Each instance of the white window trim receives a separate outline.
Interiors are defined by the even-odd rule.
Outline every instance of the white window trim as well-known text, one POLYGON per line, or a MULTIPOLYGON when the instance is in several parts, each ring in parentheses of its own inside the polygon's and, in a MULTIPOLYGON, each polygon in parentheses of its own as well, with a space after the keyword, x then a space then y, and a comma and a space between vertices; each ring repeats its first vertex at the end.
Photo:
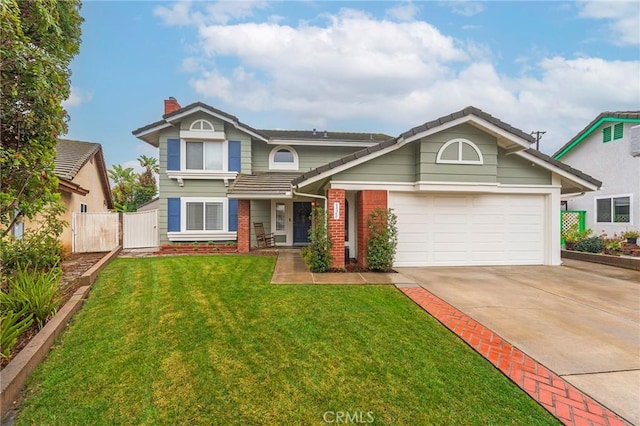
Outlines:
POLYGON ((209 234, 228 233, 228 199, 225 197, 181 197, 180 213, 181 225, 180 223, 181 234, 209 234), (223 213, 223 226, 221 230, 203 230, 187 231, 187 211, 186 209, 187 203, 222 203, 223 213))
POLYGON ((299 158, 296 150, 290 146, 284 145, 279 145, 272 149, 269 155, 269 170, 299 170, 299 158), (275 155, 278 151, 283 149, 287 150, 293 154, 294 159, 293 163, 276 163, 274 160, 275 155))
POLYGON ((480 150, 474 143, 469 140, 462 138, 456 138, 446 142, 440 149, 437 154, 436 163, 447 164, 469 164, 480 165, 484 164, 483 156, 480 150), (458 160, 447 160, 441 158, 445 150, 450 146, 457 143, 458 145, 458 160), (477 153, 479 160, 462 160, 462 148, 463 144, 469 145, 477 153))
POLYGON ((214 175, 222 173, 228 173, 228 140, 212 140, 203 138, 195 139, 187 139, 181 138, 180 147, 180 171, 183 173, 191 173, 195 175, 214 175), (187 169, 186 164, 187 160, 186 155, 186 142, 201 142, 205 143, 209 142, 222 144, 222 170, 209 170, 187 169))
POLYGON ((189 130, 190 131, 211 132, 215 132, 215 128, 211 122, 205 119, 197 119, 190 125, 189 130), (194 128, 197 123, 207 123, 211 128, 211 130, 205 129, 196 129, 194 128))
POLYGON ((633 220, 634 204, 633 193, 628 193, 626 194, 602 195, 603 196, 594 197, 594 223, 601 225, 627 225, 631 226, 634 225, 633 220), (613 199, 618 198, 626 198, 627 196, 629 199, 629 222, 617 222, 613 221, 613 217, 614 213, 613 208, 613 199), (598 215, 597 202, 602 199, 611 199, 611 209, 612 221, 606 222, 598 222, 598 215))
POLYGON ((285 235, 285 242, 280 243, 276 242, 276 245, 291 245, 293 235, 292 200, 286 200, 282 199, 278 200, 274 199, 271 202, 271 229, 274 235, 285 235), (276 205, 279 203, 283 203, 285 206, 285 222, 283 231, 276 231, 276 205))

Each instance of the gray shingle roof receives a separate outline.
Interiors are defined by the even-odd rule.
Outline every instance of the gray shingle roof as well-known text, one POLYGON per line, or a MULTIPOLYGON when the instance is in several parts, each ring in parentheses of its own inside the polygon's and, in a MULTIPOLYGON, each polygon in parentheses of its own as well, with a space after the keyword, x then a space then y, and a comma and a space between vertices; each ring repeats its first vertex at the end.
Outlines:
MULTIPOLYGON (((398 143, 401 138, 407 138, 465 116, 470 115, 474 115, 485 120, 518 137, 534 143, 535 139, 530 135, 510 125, 475 107, 469 106, 460 111, 436 119, 413 128, 408 131, 403 133, 400 137, 387 140, 377 145, 360 150, 352 154, 304 173, 292 181, 292 185, 297 185, 314 176, 321 174, 339 166, 345 164, 352 162, 359 158, 373 154, 373 153, 392 146, 398 143)), ((601 182, 590 176, 559 161, 553 159, 547 155, 530 148, 524 151, 541 159, 546 162, 570 173, 597 186, 601 186, 601 182)))
POLYGON ((524 151, 539 158, 547 162, 548 163, 568 172, 598 187, 602 186, 602 182, 585 173, 551 157, 535 149, 529 148, 524 151))
POLYGON ((462 110, 425 123, 419 126, 413 128, 401 134, 401 137, 406 138, 433 128, 438 127, 446 123, 469 115, 473 115, 493 124, 502 129, 518 137, 533 143, 535 140, 531 135, 524 132, 475 107, 471 106, 467 106, 462 110))
POLYGON ((312 130, 274 130, 260 129, 259 132, 271 138, 277 139, 294 140, 320 140, 361 141, 365 141, 378 142, 390 139, 393 136, 377 133, 336 132, 321 130, 314 131, 312 130))
POLYGON ((569 147, 576 141, 581 138, 583 134, 591 129, 591 127, 598 123, 601 119, 606 118, 631 119, 640 119, 640 111, 623 111, 611 112, 607 111, 601 113, 570 140, 553 154, 552 157, 556 158, 555 157, 569 147))
POLYGON ((282 195, 280 196, 290 195, 291 191, 291 184, 292 180, 300 175, 300 173, 292 172, 257 172, 250 175, 239 175, 235 180, 228 190, 228 194, 237 196, 246 195, 248 196, 257 194, 264 195, 282 195))
POLYGON ((269 138, 260 131, 240 122, 238 118, 232 115, 201 102, 195 102, 170 113, 163 115, 163 119, 137 129, 131 132, 135 136, 136 136, 148 130, 164 124, 170 119, 185 112, 199 107, 205 110, 221 116, 241 127, 253 132, 267 139, 269 138))
POLYGON ((64 139, 60 139, 56 146, 55 172, 58 177, 69 180, 72 180, 78 172, 84 165, 102 146, 98 143, 87 142, 81 141, 64 139))

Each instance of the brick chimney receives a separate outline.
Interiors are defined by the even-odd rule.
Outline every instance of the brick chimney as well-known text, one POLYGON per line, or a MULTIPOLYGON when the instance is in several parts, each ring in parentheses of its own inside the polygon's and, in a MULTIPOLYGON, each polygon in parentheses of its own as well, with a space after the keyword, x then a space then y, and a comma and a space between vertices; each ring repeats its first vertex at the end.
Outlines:
POLYGON ((175 98, 173 97, 168 97, 170 98, 164 100, 164 113, 165 115, 175 111, 181 108, 179 104, 175 98))

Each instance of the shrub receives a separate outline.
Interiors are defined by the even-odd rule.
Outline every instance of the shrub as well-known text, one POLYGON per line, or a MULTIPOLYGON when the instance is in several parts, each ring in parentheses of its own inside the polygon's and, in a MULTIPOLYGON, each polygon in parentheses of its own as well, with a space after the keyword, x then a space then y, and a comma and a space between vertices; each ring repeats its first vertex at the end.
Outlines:
POLYGON ((575 245, 575 250, 577 251, 593 253, 599 253, 603 251, 604 245, 601 237, 595 236, 578 241, 575 245))
POLYGON ((566 242, 572 243, 581 241, 587 239, 592 233, 592 229, 586 229, 582 231, 577 230, 579 225, 575 224, 567 229, 561 232, 561 238, 566 242))
POLYGON ((325 272, 330 269, 332 260, 330 252, 332 246, 332 242, 327 233, 325 210, 320 207, 314 207, 312 210, 312 224, 309 233, 309 245, 302 250, 302 255, 306 264, 312 272, 325 272))
POLYGON ((33 324, 33 313, 25 316, 24 312, 20 312, 16 313, 12 311, 8 311, 0 314, 0 357, 7 359, 10 357, 11 351, 16 344, 19 336, 33 324))
POLYGON ((60 274, 58 267, 46 272, 38 271, 18 270, 8 281, 8 288, 4 291, 0 292, 0 312, 4 315, 10 312, 22 312, 24 317, 31 315, 38 326, 38 328, 42 328, 46 322, 56 311, 59 301, 57 293, 60 274))
POLYGON ((9 277, 18 270, 46 271, 56 267, 60 264, 63 256, 63 249, 55 233, 50 233, 46 228, 37 230, 27 231, 21 239, 12 238, 5 238, 0 241, 0 259, 2 259, 1 269, 0 273, 5 278, 9 277))
POLYGON ((397 239, 397 220, 396 216, 391 209, 382 209, 378 208, 373 210, 369 215, 368 220, 369 238, 367 242, 367 264, 369 268, 374 271, 388 271, 392 268, 395 257, 398 240, 397 239))

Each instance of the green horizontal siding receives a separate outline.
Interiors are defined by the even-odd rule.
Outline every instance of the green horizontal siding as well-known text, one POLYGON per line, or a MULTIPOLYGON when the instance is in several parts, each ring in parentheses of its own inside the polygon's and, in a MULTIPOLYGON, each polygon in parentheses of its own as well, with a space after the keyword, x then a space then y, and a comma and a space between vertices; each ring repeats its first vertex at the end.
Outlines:
POLYGON ((180 123, 180 130, 189 130, 190 126, 197 120, 202 119, 206 120, 211 123, 214 127, 214 131, 221 131, 224 127, 224 123, 223 121, 208 114, 203 112, 198 112, 184 118, 180 123))
POLYGON ((497 162, 498 150, 496 138, 468 124, 463 124, 427 137, 418 142, 420 151, 417 163, 417 177, 419 181, 454 182, 497 182, 497 162), (464 138, 474 143, 482 153, 484 162, 482 165, 470 164, 436 164, 437 152, 447 142, 456 138, 464 138))
POLYGON ((400 182, 414 182, 416 174, 416 164, 415 160, 416 152, 416 147, 413 143, 397 150, 373 159, 334 175, 333 180, 343 181, 400 182))
POLYGON ((550 171, 537 166, 532 166, 530 162, 522 158, 515 154, 505 155, 504 149, 499 149, 498 162, 498 182, 502 184, 520 184, 543 185, 550 185, 552 180, 550 171))
MULTIPOLYGON (((297 145, 291 147, 297 152, 299 160, 299 171, 305 172, 343 157, 361 149, 356 147, 336 147, 314 146, 301 146, 297 145)), ((262 172, 269 171, 269 157, 270 153, 277 145, 269 145, 261 141, 254 141, 252 148, 252 170, 255 172, 262 172)))
POLYGON ((257 245, 254 226, 253 227, 253 223, 257 223, 262 222, 264 226, 265 233, 271 233, 271 200, 252 200, 251 203, 251 248, 257 245))

